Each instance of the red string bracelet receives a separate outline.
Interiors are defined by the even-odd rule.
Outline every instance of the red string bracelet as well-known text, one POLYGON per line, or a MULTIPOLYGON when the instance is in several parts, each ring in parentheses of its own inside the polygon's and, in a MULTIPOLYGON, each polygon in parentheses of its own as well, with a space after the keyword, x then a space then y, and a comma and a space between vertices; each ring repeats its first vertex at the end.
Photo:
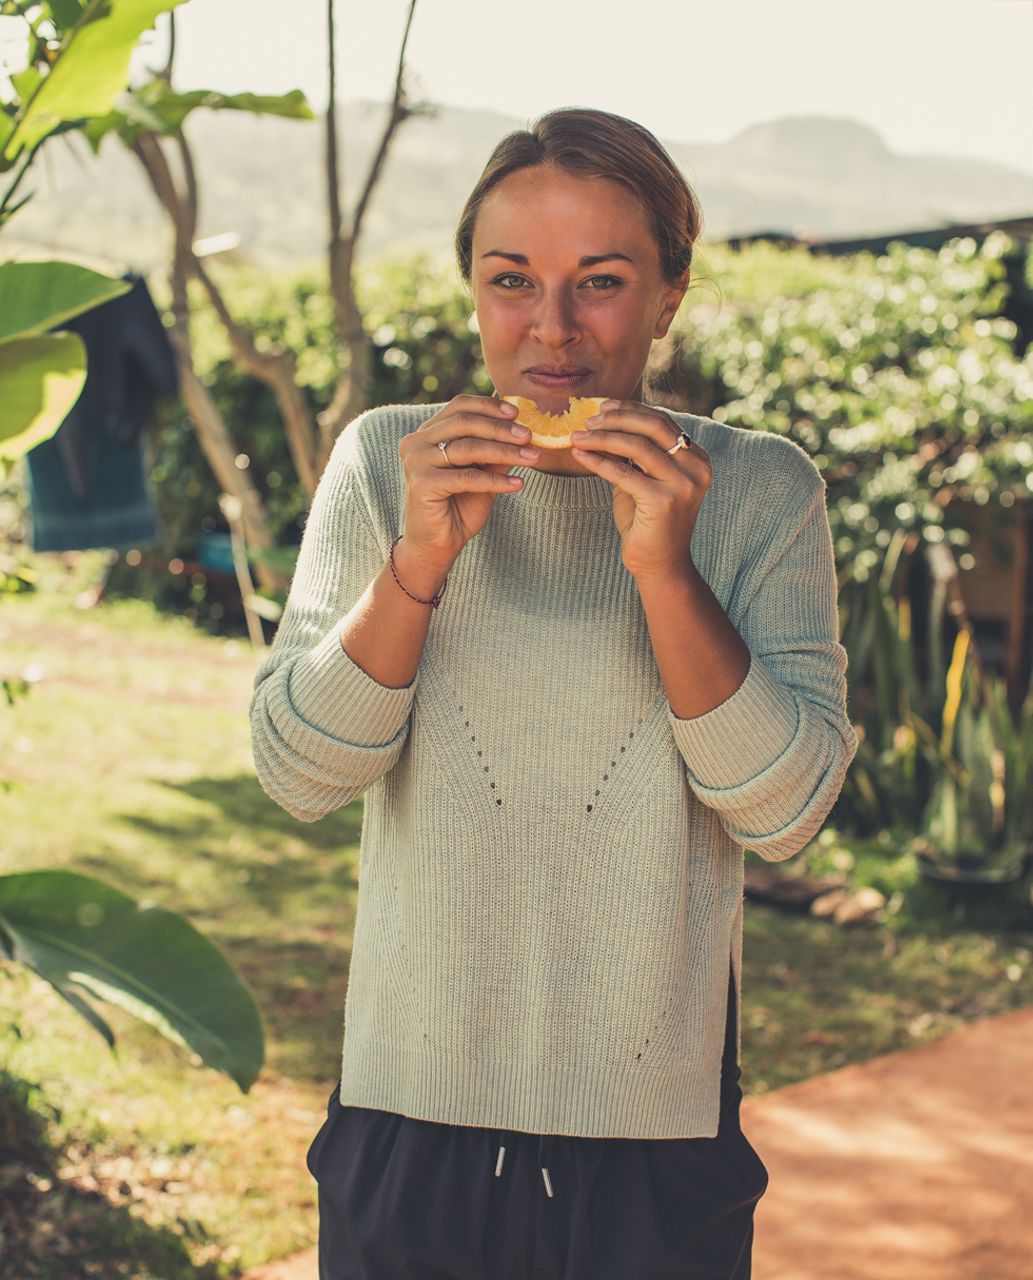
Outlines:
POLYGON ((448 574, 439 592, 430 600, 422 600, 416 597, 405 588, 398 577, 394 562, 394 548, 404 535, 398 535, 392 543, 389 555, 389 562, 392 573, 396 581, 405 594, 418 603, 427 604, 434 608, 438 607, 446 589, 448 580, 448 574))

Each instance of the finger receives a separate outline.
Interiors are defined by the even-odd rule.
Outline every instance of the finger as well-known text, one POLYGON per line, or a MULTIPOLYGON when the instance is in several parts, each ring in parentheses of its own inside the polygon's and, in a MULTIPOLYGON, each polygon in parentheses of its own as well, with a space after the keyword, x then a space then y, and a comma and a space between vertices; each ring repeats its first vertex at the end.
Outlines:
POLYGON ((574 447, 594 454, 596 450, 628 459, 649 476, 673 478, 685 475, 672 456, 665 453, 648 437, 625 431, 617 431, 598 427, 586 432, 573 432, 572 441, 574 447))
POLYGON ((645 435, 666 452, 681 438, 682 428, 665 412, 634 402, 619 402, 610 400, 605 403, 612 408, 604 407, 602 411, 587 420, 590 429, 618 429, 645 435))
POLYGON ((604 402, 599 412, 587 420, 592 423, 600 423, 633 417, 637 415, 654 418, 658 417, 658 411, 635 401, 619 401, 611 399, 604 402))
POLYGON ((653 482, 650 476, 640 470, 634 468, 634 464, 629 468, 626 463, 606 454, 592 452, 573 447, 572 454, 581 463, 604 478, 633 494, 645 495, 653 482))
POLYGON ((488 412, 504 418, 516 416, 517 411, 516 407, 498 396, 483 396, 468 394, 462 394, 453 398, 449 403, 448 409, 454 408, 461 411, 488 412))
POLYGON ((454 398, 448 407, 462 413, 472 413, 500 419, 504 421, 516 419, 517 413, 517 408, 497 395, 491 396, 461 395, 454 398))
POLYGON ((441 439, 450 439, 464 436, 477 436, 490 439, 512 439, 525 440, 530 437, 530 430, 522 424, 517 424, 504 417, 491 415, 472 408, 455 411, 429 422, 419 429, 434 443, 441 439))
POLYGON ((524 478, 474 466, 466 467, 445 466, 432 468, 428 474, 432 475, 436 493, 455 494, 466 492, 498 492, 516 489, 522 486, 524 478))
POLYGON ((445 465, 455 467, 478 465, 500 467, 504 469, 516 466, 526 466, 537 461, 541 452, 538 447, 511 440, 486 439, 466 435, 425 444, 427 449, 433 449, 441 458, 434 460, 434 465, 445 465))

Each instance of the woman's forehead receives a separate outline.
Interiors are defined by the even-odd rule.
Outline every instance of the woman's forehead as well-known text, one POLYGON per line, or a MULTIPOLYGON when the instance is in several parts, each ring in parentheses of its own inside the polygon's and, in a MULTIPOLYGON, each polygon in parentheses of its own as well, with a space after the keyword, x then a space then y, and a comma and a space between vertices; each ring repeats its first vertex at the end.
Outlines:
POLYGON ((642 203, 621 184, 602 178, 576 176, 542 166, 511 173, 487 193, 480 207, 474 227, 475 257, 495 249, 511 254, 528 254, 530 247, 576 249, 579 257, 618 253, 634 260, 642 258, 655 245, 647 212, 642 203))

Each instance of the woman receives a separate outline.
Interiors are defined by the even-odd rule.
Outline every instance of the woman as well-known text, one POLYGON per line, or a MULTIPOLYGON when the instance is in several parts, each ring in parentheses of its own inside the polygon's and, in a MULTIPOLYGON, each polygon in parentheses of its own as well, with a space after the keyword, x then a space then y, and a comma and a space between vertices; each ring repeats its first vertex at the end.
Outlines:
POLYGON ((806 452, 786 438, 644 404, 643 375, 652 344, 666 334, 688 286, 699 207, 674 163, 647 129, 604 111, 560 110, 500 142, 468 202, 455 237, 460 270, 476 307, 485 364, 498 394, 458 396, 446 405, 382 407, 361 415, 340 437, 314 499, 286 609, 273 648, 256 675, 252 712, 255 769, 269 795, 308 822, 365 794, 359 901, 346 1005, 341 1076, 307 1158, 318 1185, 322 1279, 611 1280, 741 1280, 749 1276, 754 1210, 767 1185, 767 1170, 739 1127, 738 1067, 744 846, 771 862, 791 857, 821 829, 857 745, 845 709, 846 654, 839 643, 835 575, 823 480, 806 452), (532 450, 502 395, 526 396, 555 412, 573 395, 611 397, 571 450, 532 450))

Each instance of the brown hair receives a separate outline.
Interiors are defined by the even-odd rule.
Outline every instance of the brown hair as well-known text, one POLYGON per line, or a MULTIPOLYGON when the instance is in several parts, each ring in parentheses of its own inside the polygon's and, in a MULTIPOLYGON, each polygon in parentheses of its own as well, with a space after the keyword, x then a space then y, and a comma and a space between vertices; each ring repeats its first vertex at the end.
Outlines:
POLYGON ((668 152, 648 129, 619 115, 588 108, 560 108, 542 115, 528 129, 513 132, 499 140, 461 214, 454 241, 459 274, 468 288, 471 282, 473 229, 482 202, 489 191, 512 172, 549 163, 576 175, 606 178, 621 184, 639 199, 650 215, 665 284, 674 284, 691 266, 694 244, 703 230, 700 203, 668 152))

